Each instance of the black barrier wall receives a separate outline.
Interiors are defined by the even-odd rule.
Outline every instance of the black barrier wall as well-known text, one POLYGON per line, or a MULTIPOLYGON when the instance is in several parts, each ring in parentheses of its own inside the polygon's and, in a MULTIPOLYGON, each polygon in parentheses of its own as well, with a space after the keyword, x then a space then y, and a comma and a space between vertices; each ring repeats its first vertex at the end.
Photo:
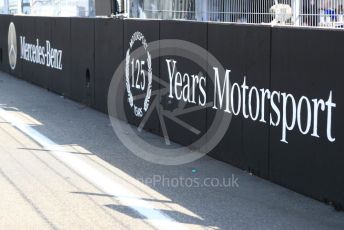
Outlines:
POLYGON ((105 113, 109 112, 108 111, 107 106, 107 97, 110 84, 112 78, 116 70, 123 60, 123 20, 103 19, 96 19, 95 22, 95 76, 97 77, 95 83, 95 108, 105 113))
POLYGON ((71 40, 71 18, 60 18, 52 18, 51 23, 51 43, 58 49, 63 51, 61 61, 62 69, 50 68, 50 77, 48 77, 48 88, 54 92, 58 93, 65 96, 70 97, 71 95, 71 76, 72 59, 71 51, 72 53, 71 45, 72 47, 71 40))
MULTIPOLYGON (((169 139, 173 141, 197 150, 201 150, 202 143, 198 144, 194 142, 206 133, 206 107, 204 107, 190 103, 185 103, 185 99, 178 100, 179 89, 175 90, 172 94, 169 88, 172 83, 174 89, 176 85, 176 76, 178 72, 184 77, 186 73, 190 76, 194 74, 207 76, 207 66, 207 23, 186 22, 166 21, 160 21, 160 40, 170 39, 172 44, 174 43, 176 48, 183 46, 179 41, 185 41, 190 42, 200 47, 198 53, 205 58, 196 62, 189 56, 185 56, 183 50, 177 51, 174 55, 169 52, 165 56, 165 49, 162 48, 160 60, 160 78, 164 85, 162 90, 161 101, 162 111, 169 139), (179 110, 187 111, 191 106, 197 109, 193 112, 181 113, 179 110)), ((201 91, 195 90, 194 97, 198 98, 201 91)), ((185 94, 191 94, 189 93, 179 92, 185 94)))
POLYGON ((95 57, 95 42, 94 44, 95 30, 94 26, 95 24, 95 20, 90 18, 71 18, 71 52, 70 54, 72 66, 71 67, 71 90, 70 97, 74 100, 90 106, 94 106, 94 102, 95 76, 95 69, 94 65, 95 57))
MULTIPOLYGON (((14 24, 16 25, 20 24, 21 26, 17 33, 17 37, 19 35, 17 46, 18 48, 18 57, 22 58, 21 57, 21 36, 25 36, 25 42, 28 43, 32 44, 36 44, 36 38, 38 38, 38 36, 36 36, 36 18, 34 17, 13 17, 14 24)), ((30 61, 25 61, 21 62, 22 66, 21 73, 21 77, 26 80, 33 83, 43 86, 43 82, 40 82, 37 76, 35 76, 35 72, 39 73, 38 72, 42 70, 42 66, 36 65, 31 63, 33 62, 30 61)), ((48 35, 49 31, 50 33, 50 26, 44 29, 48 35)), ((28 58, 30 58, 29 56, 28 54, 28 58)))
MULTIPOLYGON (((37 45, 37 39, 42 40, 39 42, 44 41, 52 41, 52 18, 44 17, 39 17, 34 19, 34 28, 32 38, 32 43, 35 43, 35 39, 37 45)), ((40 86, 45 88, 49 88, 50 79, 49 79, 51 75, 51 68, 46 68, 46 66, 40 65, 39 68, 33 68, 32 72, 33 74, 32 78, 35 83, 40 86)), ((23 72, 26 72, 25 68, 31 68, 28 66, 33 66, 35 65, 25 64, 27 65, 23 65, 23 72)), ((26 28, 30 29, 30 26, 26 28)))
POLYGON ((341 89, 342 61, 341 55, 343 48, 344 32, 340 31, 268 27, 262 26, 172 21, 153 21, 88 18, 51 18, 8 16, 0 15, 0 69, 17 77, 21 78, 104 112, 108 112, 107 101, 109 86, 115 71, 119 69, 131 77, 120 79, 119 86, 127 96, 127 79, 137 107, 130 105, 130 100, 126 96, 113 99, 124 103, 125 117, 119 117, 138 127, 163 136, 170 140, 200 151, 210 152, 211 156, 301 193, 323 201, 331 202, 339 208, 344 205, 344 199, 343 142, 342 128, 344 120, 341 114, 343 110, 343 94, 341 89), (152 95, 150 105, 142 116, 143 98, 147 83, 141 78, 134 83, 133 76, 146 76, 152 74, 152 95), (210 132, 218 115, 223 118, 231 118, 227 128, 222 122, 216 128, 225 131, 221 139, 212 146, 210 141, 216 134, 210 132), (198 85, 193 94, 197 101, 184 94, 184 78, 192 78, 198 85), (16 41, 16 59, 9 59, 9 46, 16 41), (16 31, 14 39, 8 41, 9 28, 12 21, 16 31), (201 143, 196 140, 203 136, 207 137, 201 143), (223 91, 223 105, 218 104, 223 91), (184 53, 185 43, 190 52, 184 53), (144 49, 136 53, 139 47, 144 49), (178 95, 185 96, 178 100, 178 95))
MULTIPOLYGON (((271 180, 304 194, 309 195, 323 201, 334 202, 344 205, 344 169, 343 165, 344 159, 343 129, 344 121, 342 115, 344 111, 342 83, 343 68, 341 54, 344 49, 344 32, 335 31, 300 29, 272 28, 272 70, 271 77, 273 90, 290 93, 298 101, 303 97, 303 102, 294 116, 301 116, 301 122, 296 121, 293 131, 287 131, 286 138, 288 144, 281 142, 281 127, 275 127, 271 129, 270 149, 270 166, 271 180), (307 122, 310 130, 307 132, 307 122), (310 109, 306 109, 309 102, 310 109), (301 129, 306 134, 301 134, 301 129), (319 108, 315 107, 319 104, 319 108)), ((288 123, 291 127, 293 116, 291 108, 288 117, 288 123)))
MULTIPOLYGON (((244 94, 242 86, 245 80, 247 87, 270 88, 270 28, 261 26, 250 26, 218 24, 210 23, 208 27, 208 50, 211 55, 215 56, 222 65, 225 71, 230 70, 229 78, 232 85, 239 84, 241 89, 241 95, 244 94)), ((229 128, 221 142, 217 146, 210 154, 215 157, 249 171, 264 178, 268 178, 269 130, 269 126, 264 123, 255 121, 250 117, 249 108, 263 108, 257 104, 257 100, 254 96, 249 105, 248 88, 245 97, 238 95, 235 96, 235 103, 232 105, 235 109, 241 107, 241 111, 237 116, 233 115, 229 128)), ((211 125, 212 119, 219 110, 207 109, 207 126, 211 125)), ((208 96, 214 102, 214 82, 209 82, 208 87, 208 96)), ((258 103, 265 103, 264 111, 259 111, 260 114, 269 114, 269 104, 266 100, 258 103)), ((219 73, 220 81, 224 83, 225 72, 219 73)), ((221 112, 226 116, 230 115, 223 110, 221 112)), ((269 123, 269 116, 264 119, 269 123)), ((256 117, 256 110, 252 114, 256 117)))
POLYGON ((7 37, 10 20, 10 16, 8 15, 0 15, 0 35, 1 33, 0 40, 0 66, 1 70, 8 72, 10 67, 9 68, 8 55, 8 35, 7 37))

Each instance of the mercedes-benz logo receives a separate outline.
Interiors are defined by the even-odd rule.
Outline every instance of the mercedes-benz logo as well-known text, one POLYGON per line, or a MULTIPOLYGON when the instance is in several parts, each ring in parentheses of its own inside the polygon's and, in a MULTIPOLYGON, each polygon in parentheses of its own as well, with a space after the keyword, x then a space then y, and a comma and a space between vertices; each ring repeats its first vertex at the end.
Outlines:
POLYGON ((11 22, 9 26, 8 37, 8 46, 9 62, 11 69, 14 70, 16 66, 17 58, 17 39, 15 27, 13 22, 11 22))

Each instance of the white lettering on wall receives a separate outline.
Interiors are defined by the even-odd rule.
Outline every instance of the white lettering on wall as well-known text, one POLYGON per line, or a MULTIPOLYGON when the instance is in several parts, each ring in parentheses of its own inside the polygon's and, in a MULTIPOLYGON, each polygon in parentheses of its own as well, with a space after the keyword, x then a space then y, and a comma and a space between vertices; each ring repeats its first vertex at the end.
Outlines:
MULTIPOLYGON (((255 86, 249 86, 246 76, 244 76, 242 84, 236 83, 230 85, 230 78, 231 70, 225 70, 225 73, 219 73, 218 67, 213 67, 214 75, 214 96, 212 109, 219 110, 223 110, 227 113, 232 113, 236 116, 241 116, 246 119, 267 124, 276 127, 281 127, 281 142, 288 143, 288 134, 293 131, 297 131, 303 135, 309 135, 313 137, 320 138, 319 129, 319 114, 323 113, 322 117, 326 117, 326 134, 322 134, 331 142, 335 142, 336 139, 332 132, 333 116, 336 105, 333 100, 333 92, 331 91, 327 100, 313 98, 311 99, 305 96, 298 98, 289 93, 277 91, 271 91, 268 89, 260 89, 255 86), (270 111, 266 108, 270 105, 270 111)), ((170 59, 165 59, 168 69, 170 88, 169 97, 184 101, 190 103, 196 104, 196 91, 199 96, 197 103, 202 106, 206 106, 207 98, 205 89, 206 85, 206 77, 193 74, 182 73, 177 70, 177 61, 170 59)))
POLYGON ((29 62, 36 64, 44 65, 51 68, 55 69, 62 70, 62 50, 59 50, 51 47, 51 43, 47 40, 45 46, 41 46, 39 42, 39 39, 36 39, 36 44, 31 44, 26 42, 26 40, 25 36, 20 36, 20 58, 29 62))

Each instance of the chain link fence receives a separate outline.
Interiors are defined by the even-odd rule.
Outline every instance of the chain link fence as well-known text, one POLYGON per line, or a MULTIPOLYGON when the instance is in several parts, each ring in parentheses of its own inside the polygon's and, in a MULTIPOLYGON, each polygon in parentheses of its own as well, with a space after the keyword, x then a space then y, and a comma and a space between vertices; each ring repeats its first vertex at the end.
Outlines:
POLYGON ((129 17, 136 18, 168 19, 185 20, 210 21, 259 24, 265 23, 295 26, 323 27, 330 28, 344 28, 344 0, 129 0, 129 10, 128 8, 129 17))

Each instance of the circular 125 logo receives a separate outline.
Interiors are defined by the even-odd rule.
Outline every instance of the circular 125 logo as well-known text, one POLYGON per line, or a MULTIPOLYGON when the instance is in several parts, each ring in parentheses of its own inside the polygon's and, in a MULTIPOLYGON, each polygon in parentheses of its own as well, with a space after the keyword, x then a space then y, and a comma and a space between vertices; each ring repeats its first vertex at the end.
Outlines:
POLYGON ((128 96, 128 101, 130 106, 133 110, 135 116, 139 117, 143 117, 144 113, 148 111, 152 90, 152 65, 151 56, 149 51, 147 42, 145 38, 141 32, 135 32, 132 36, 129 45, 129 47, 126 53, 125 66, 125 84, 128 96), (139 45, 142 50, 143 47, 144 54, 139 57, 132 57, 131 54, 135 46, 139 45), (145 94, 143 105, 139 105, 135 102, 133 93, 134 91, 138 94, 145 94))

